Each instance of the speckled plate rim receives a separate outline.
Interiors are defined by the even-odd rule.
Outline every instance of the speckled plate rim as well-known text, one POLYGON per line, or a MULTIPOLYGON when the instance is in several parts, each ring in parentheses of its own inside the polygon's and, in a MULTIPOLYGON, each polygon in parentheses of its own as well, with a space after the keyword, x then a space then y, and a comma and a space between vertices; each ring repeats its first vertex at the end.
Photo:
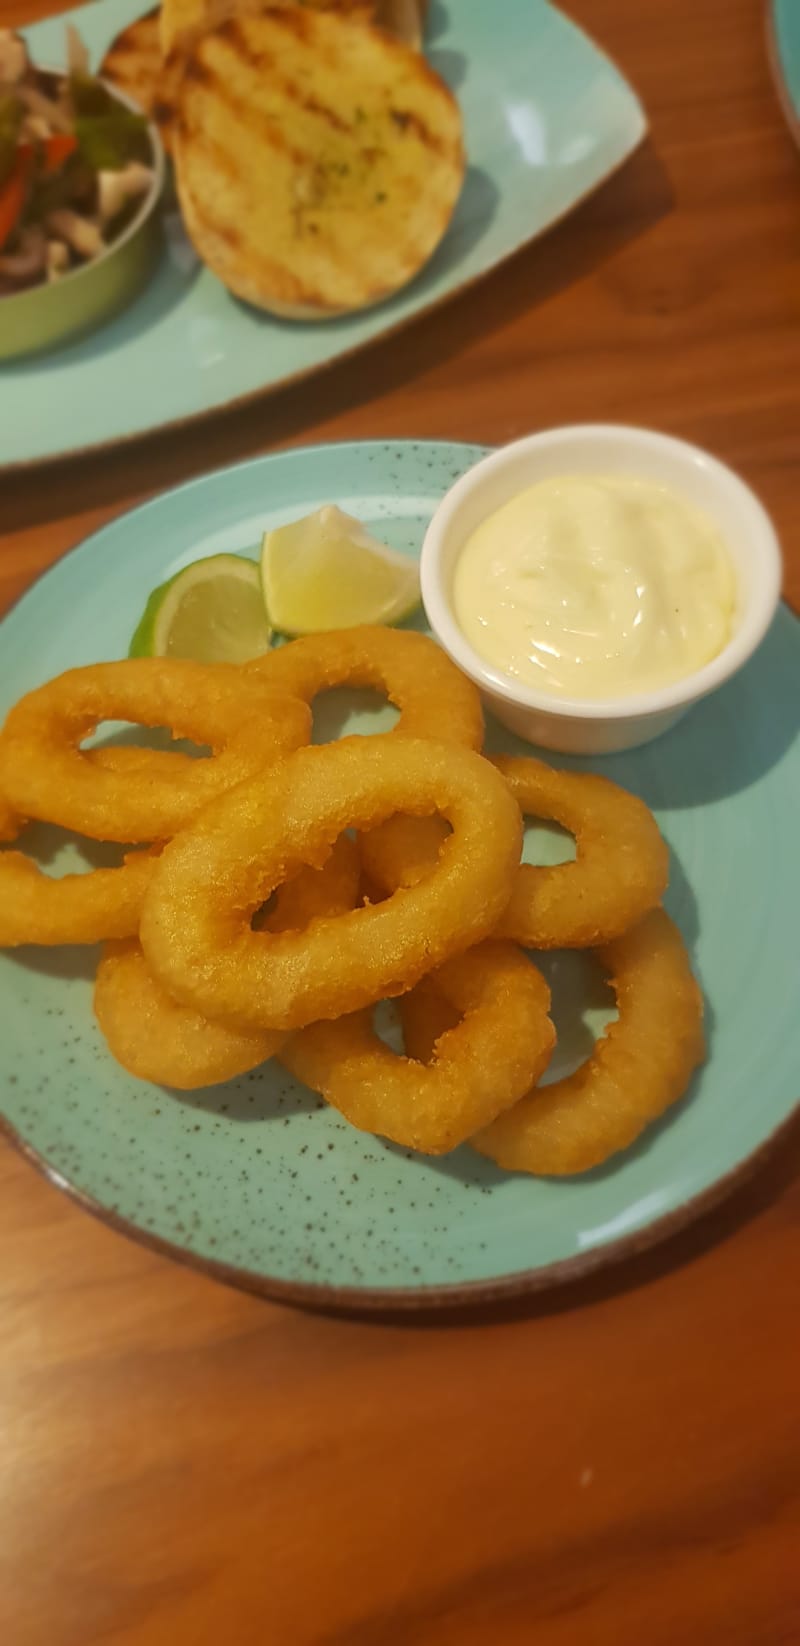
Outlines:
POLYGON ((794 1109, 754 1151, 707 1188, 671 1212, 630 1235, 596 1246, 585 1254, 496 1279, 416 1288, 355 1288, 285 1281, 211 1259, 147 1231, 110 1210, 58 1173, 0 1114, 0 1134, 50 1183, 83 1210, 89 1212, 109 1229, 216 1281, 275 1302, 331 1313, 399 1314, 426 1313, 467 1306, 478 1307, 512 1301, 573 1284, 641 1256, 708 1216, 764 1168, 793 1134, 800 1119, 800 1096, 794 1109))
MULTIPOLYGON (((489 259, 475 274, 453 284, 439 295, 412 312, 389 323, 374 335, 357 342, 326 359, 289 373, 279 380, 200 408, 183 416, 153 423, 109 439, 0 464, 0 475, 13 476, 47 464, 124 449, 155 434, 183 431, 218 414, 234 413, 260 401, 274 398, 285 390, 291 390, 311 378, 349 362, 369 348, 398 336, 419 320, 439 312, 445 305, 467 293, 551 233, 621 172, 649 137, 649 126, 646 112, 625 74, 611 54, 597 42, 596 36, 564 11, 563 16, 575 31, 587 40, 596 54, 625 82, 638 105, 641 129, 619 161, 609 166, 602 176, 558 210, 543 227, 535 226, 510 249, 489 259)), ((65 24, 81 8, 73 6, 64 15, 65 24)), ((151 9, 147 0, 142 0, 142 17, 151 9)), ((23 33, 34 27, 33 23, 25 26, 23 33)), ((562 10, 553 0, 553 10, 562 10)))
MULTIPOLYGON (((104 1206, 92 1195, 72 1183, 20 1134, 16 1127, 0 1113, 0 1133, 49 1183, 116 1233, 127 1236, 140 1245, 222 1283, 275 1302, 312 1308, 321 1312, 356 1314, 424 1314, 467 1306, 492 1305, 533 1296, 583 1280, 646 1254, 712 1213, 772 1161, 800 1124, 800 1093, 790 1111, 756 1147, 696 1195, 632 1233, 594 1246, 580 1255, 486 1280, 414 1287, 351 1287, 283 1280, 245 1267, 223 1263, 155 1234, 104 1206)), ((252 466, 252 458, 222 466, 167 490, 171 497, 252 466)), ((94 540, 108 531, 111 521, 75 544, 56 564, 91 551, 94 540)), ((49 575, 49 566, 9 605, 0 622, 24 605, 39 583, 49 575)), ((380 448, 386 445, 385 439, 328 442, 325 449, 380 448)), ((168 495, 163 492, 117 517, 125 520, 133 513, 142 519, 168 495)), ((476 450, 473 441, 424 441, 411 444, 476 450)), ((302 463, 313 447, 297 446, 279 454, 285 460, 295 457, 302 463)), ((784 602, 782 608, 798 627, 800 617, 784 602)))
MULTIPOLYGON (((781 41, 781 25, 779 14, 783 12, 783 0, 769 0, 765 15, 766 36, 768 61, 781 107, 790 130, 796 142, 800 145, 800 106, 790 86, 781 41)), ((800 63, 798 63, 798 72, 800 75, 800 63)))

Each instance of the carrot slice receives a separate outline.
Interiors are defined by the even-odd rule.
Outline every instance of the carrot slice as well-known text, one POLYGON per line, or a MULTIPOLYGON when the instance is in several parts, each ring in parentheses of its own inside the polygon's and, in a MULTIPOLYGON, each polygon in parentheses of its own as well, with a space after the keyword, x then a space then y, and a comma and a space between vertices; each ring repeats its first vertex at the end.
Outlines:
POLYGON ((44 146, 44 175, 50 175, 57 171, 77 148, 77 139, 74 134, 62 133, 56 133, 48 138, 44 146))
POLYGON ((0 250, 5 245, 21 216, 26 201, 28 181, 33 163, 33 152, 30 145, 21 145, 17 151, 12 171, 0 192, 0 250))

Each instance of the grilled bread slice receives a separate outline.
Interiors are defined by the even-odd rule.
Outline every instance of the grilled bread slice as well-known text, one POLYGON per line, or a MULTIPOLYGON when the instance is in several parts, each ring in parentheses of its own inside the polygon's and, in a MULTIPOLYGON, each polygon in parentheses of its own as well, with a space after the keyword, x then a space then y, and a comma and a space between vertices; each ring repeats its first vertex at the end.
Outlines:
POLYGON ((180 58, 173 84, 174 108, 170 127, 180 202, 186 228, 200 256, 236 295, 271 312, 295 318, 323 318, 373 305, 407 283, 429 258, 447 229, 462 185, 465 164, 460 113, 453 95, 420 55, 379 29, 335 14, 293 6, 270 7, 256 16, 236 16, 195 40, 180 58))
POLYGON ((429 0, 377 0, 374 21, 416 49, 421 50, 429 0))
MULTIPOLYGON (((226 0, 163 0, 160 15, 160 29, 162 49, 165 56, 180 42, 187 41, 200 31, 217 25, 229 16, 258 12, 269 4, 270 0, 226 0)), ((418 0, 272 0, 272 4, 299 4, 314 9, 336 12, 369 21, 376 21, 379 7, 415 7, 418 0)), ((383 25, 392 30, 392 23, 387 19, 383 25)))
POLYGON ((238 16, 255 15, 284 6, 302 5, 315 10, 332 11, 366 22, 372 21, 378 5, 385 0, 166 0, 159 14, 160 31, 163 55, 161 71, 153 109, 166 149, 171 150, 170 124, 184 56, 204 34, 217 28, 228 19, 238 16))
POLYGON ((159 22, 159 7, 137 19, 115 37, 102 60, 99 71, 101 76, 132 98, 146 114, 150 115, 155 105, 162 66, 162 55, 159 22))
POLYGON ((177 54, 186 52, 202 34, 214 29, 230 17, 256 14, 279 6, 300 5, 312 10, 329 11, 364 22, 373 22, 420 50, 422 27, 428 0, 165 0, 157 14, 163 61, 162 72, 156 100, 156 109, 164 136, 169 123, 169 107, 174 98, 175 75, 177 70, 177 54))
POLYGON ((205 0, 162 0, 159 18, 162 51, 165 57, 184 35, 189 35, 208 22, 208 8, 205 0))

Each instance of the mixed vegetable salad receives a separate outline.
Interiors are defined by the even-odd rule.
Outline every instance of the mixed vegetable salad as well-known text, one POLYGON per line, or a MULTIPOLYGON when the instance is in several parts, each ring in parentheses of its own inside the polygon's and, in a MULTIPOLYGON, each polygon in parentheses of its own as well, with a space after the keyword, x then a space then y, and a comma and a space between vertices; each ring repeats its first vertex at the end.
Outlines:
POLYGON ((0 298, 41 283, 55 281, 101 254, 129 223, 154 180, 153 153, 146 120, 122 103, 89 71, 87 52, 74 29, 67 28, 68 64, 64 75, 36 68, 30 61, 24 40, 12 30, 0 29, 0 298))

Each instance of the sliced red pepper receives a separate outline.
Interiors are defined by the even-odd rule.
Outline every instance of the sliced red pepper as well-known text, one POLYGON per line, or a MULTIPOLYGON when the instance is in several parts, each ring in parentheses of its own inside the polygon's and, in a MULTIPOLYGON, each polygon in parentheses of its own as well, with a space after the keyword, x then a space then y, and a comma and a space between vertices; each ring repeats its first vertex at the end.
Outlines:
POLYGON ((0 251, 5 245, 21 216, 26 202, 28 182, 33 164, 33 150, 31 145, 25 144, 18 147, 11 173, 0 191, 0 251))
POLYGON ((77 139, 74 134, 56 133, 48 138, 44 145, 44 175, 50 175, 59 169, 70 155, 77 150, 77 139))

